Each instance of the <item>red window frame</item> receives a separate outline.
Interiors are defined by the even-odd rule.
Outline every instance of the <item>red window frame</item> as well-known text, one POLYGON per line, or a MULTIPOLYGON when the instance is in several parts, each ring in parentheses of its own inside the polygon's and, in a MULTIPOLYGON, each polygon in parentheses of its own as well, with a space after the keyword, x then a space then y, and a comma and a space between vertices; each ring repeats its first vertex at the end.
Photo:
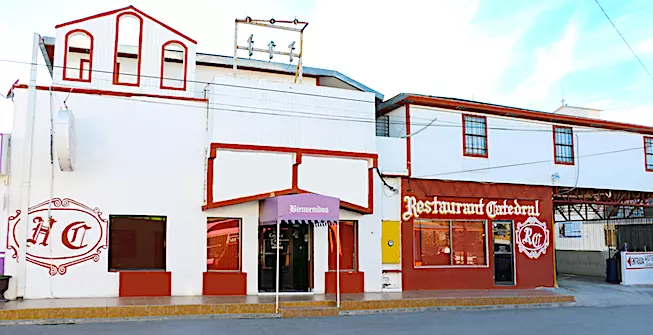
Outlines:
MULTIPOLYGON (((340 268, 340 272, 349 271, 358 271, 359 267, 359 252, 358 254, 359 247, 358 238, 359 234, 358 229, 358 221, 350 220, 342 220, 337 224, 351 224, 353 229, 353 245, 350 246, 346 245, 342 242, 343 238, 342 229, 340 231, 340 239, 341 241, 340 246, 341 252, 346 249, 353 248, 352 257, 353 257, 352 264, 353 269, 344 267, 341 257, 340 268)), ((337 262, 336 258, 338 254, 336 237, 337 229, 336 225, 328 225, 328 232, 329 236, 328 245, 328 271, 333 272, 337 272, 337 262)))
POLYGON ((188 49, 186 45, 182 42, 177 40, 170 40, 162 45, 161 56, 160 86, 161 89, 176 90, 181 91, 185 91, 187 86, 188 59, 188 49), (184 68, 183 81, 183 86, 181 87, 168 86, 164 85, 164 81, 165 75, 164 71, 165 67, 165 47, 171 44, 177 44, 182 46, 184 54, 184 59, 183 64, 184 68))
MULTIPOLYGON (((207 249, 206 253, 207 259, 207 272, 242 272, 242 219, 240 218, 207 217, 207 249), (209 236, 212 232, 211 228, 221 224, 232 224, 236 223, 237 234, 236 232, 235 237, 237 241, 237 250, 238 254, 237 267, 236 269, 224 269, 212 268, 208 262, 210 253, 211 245, 208 243, 212 236, 209 236)), ((232 240, 234 236, 232 231, 231 233, 227 235, 224 243, 229 244, 234 244, 232 240)), ((233 230, 232 226, 231 230, 233 230)))
POLYGON ((488 142, 487 119, 485 116, 479 115, 466 114, 462 114, 462 123, 463 125, 462 130, 463 144, 462 148, 463 152, 463 156, 469 157, 488 158, 489 148, 488 142), (471 153, 467 153, 467 139, 468 133, 467 135, 466 119, 467 117, 479 119, 482 119, 484 124, 484 135, 472 134, 470 132, 469 136, 480 137, 485 139, 485 154, 471 153))
POLYGON ((643 137, 644 147, 644 158, 645 168, 647 172, 653 172, 653 137, 649 136, 645 136, 643 137), (647 146, 651 148, 651 153, 648 153, 647 146), (651 160, 649 160, 649 155, 651 156, 651 160), (649 143, 646 142, 648 141, 649 143))
POLYGON ((86 30, 82 29, 75 29, 68 32, 65 36, 65 45, 63 65, 63 72, 62 79, 66 81, 83 82, 91 82, 92 75, 92 71, 94 43, 94 38, 92 34, 86 30), (80 60, 80 69, 79 76, 76 78, 68 77, 67 74, 68 64, 69 40, 72 34, 84 34, 90 39, 89 60, 83 59, 80 60), (83 79, 83 65, 86 61, 89 65, 89 74, 88 79, 83 79))
POLYGON ((116 16, 116 29, 114 45, 114 56, 113 63, 114 61, 113 71, 113 85, 140 87, 141 71, 142 52, 143 28, 143 18, 135 12, 124 12, 116 16), (124 83, 119 81, 120 67, 118 61, 119 52, 118 54, 119 44, 119 32, 120 20, 122 16, 132 16, 139 20, 139 41, 137 59, 137 75, 136 83, 124 83))
POLYGON ((574 153, 575 146, 574 135, 572 127, 560 126, 552 126, 552 133, 554 152, 554 160, 555 164, 564 165, 575 165, 575 151, 574 153), (562 143, 563 144, 558 144, 556 140, 556 129, 564 129, 569 130, 571 137, 571 145, 562 143), (571 162, 559 160, 558 157, 558 152, 557 147, 558 145, 563 146, 571 146, 571 162))

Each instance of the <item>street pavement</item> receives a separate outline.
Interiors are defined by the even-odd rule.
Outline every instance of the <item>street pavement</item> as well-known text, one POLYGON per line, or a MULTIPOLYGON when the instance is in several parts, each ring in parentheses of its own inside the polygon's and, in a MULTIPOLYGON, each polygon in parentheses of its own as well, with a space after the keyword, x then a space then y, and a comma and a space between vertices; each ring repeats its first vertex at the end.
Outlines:
POLYGON ((653 327, 653 306, 593 307, 526 308, 512 309, 437 311, 406 313, 385 313, 366 315, 303 319, 197 319, 149 321, 134 321, 61 325, 25 325, 0 327, 0 334, 10 334, 31 335, 40 334, 59 335, 118 334, 122 335, 167 334, 184 334, 201 335, 205 334, 256 335, 264 334, 287 335, 353 334, 396 335, 406 334, 453 335, 474 335, 515 334, 522 333, 530 335, 571 334, 577 335, 628 334, 651 334, 653 327))
MULTIPOLYGON (((607 283, 603 278, 597 278, 567 275, 559 275, 558 278, 559 289, 553 290, 561 294, 574 295, 577 306, 600 307, 608 307, 634 305, 653 305, 653 286, 626 286, 607 283)), ((650 333, 653 334, 653 329, 650 333)))

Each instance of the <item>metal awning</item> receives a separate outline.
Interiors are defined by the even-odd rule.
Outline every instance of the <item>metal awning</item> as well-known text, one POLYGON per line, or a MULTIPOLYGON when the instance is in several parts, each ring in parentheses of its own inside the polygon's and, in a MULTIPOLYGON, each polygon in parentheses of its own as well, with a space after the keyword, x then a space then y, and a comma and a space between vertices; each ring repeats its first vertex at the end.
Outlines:
MULTIPOLYGON (((259 225, 271 225, 276 226, 276 245, 280 246, 280 223, 305 224, 311 224, 321 226, 329 224, 334 224, 336 228, 336 242, 337 250, 341 250, 338 220, 339 220, 340 199, 311 193, 304 193, 302 194, 288 195, 275 197, 264 200, 260 203, 259 210, 259 225)), ((340 253, 337 253, 336 260, 336 306, 340 309, 340 253)), ((275 297, 275 310, 279 314, 279 266, 276 266, 275 297)), ((280 248, 276 247, 276 264, 280 264, 280 248)))
POLYGON ((304 224, 311 224, 315 226, 325 226, 329 224, 336 224, 339 219, 339 215, 340 199, 311 193, 302 193, 304 194, 287 195, 270 198, 262 201, 259 208, 259 225, 275 225, 279 223, 304 224))

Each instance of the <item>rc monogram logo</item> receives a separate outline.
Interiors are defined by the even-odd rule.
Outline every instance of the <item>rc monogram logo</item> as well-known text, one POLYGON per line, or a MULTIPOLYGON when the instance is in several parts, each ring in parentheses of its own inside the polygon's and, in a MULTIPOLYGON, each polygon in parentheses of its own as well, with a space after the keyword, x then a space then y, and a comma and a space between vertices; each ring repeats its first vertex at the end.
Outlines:
MULTIPOLYGON (((45 201, 29 208, 29 216, 27 241, 27 261, 42 267, 47 268, 52 276, 66 274, 68 267, 92 260, 97 263, 100 259, 101 250, 107 248, 107 220, 101 217, 102 213, 98 208, 91 208, 74 200, 66 198, 54 198, 49 201, 45 201), (50 218, 48 219, 48 209, 50 209, 50 218)), ((18 224, 23 218, 21 211, 17 210, 15 215, 9 217, 9 226, 8 251, 13 251, 12 258, 18 262, 18 252, 22 245, 18 238, 18 224)))
POLYGON ((549 245, 549 231, 545 223, 541 222, 536 217, 529 217, 528 219, 517 224, 516 233, 516 243, 520 252, 525 254, 532 259, 536 259, 545 254, 549 245))

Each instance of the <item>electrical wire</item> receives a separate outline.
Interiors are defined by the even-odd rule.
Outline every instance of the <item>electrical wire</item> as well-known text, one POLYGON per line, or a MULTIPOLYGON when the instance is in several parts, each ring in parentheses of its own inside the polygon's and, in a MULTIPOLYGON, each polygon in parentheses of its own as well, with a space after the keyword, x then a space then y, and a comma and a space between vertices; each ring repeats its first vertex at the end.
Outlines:
POLYGON ((640 58, 633 49, 623 35, 616 26, 615 24, 604 9, 598 0, 595 0, 596 3, 610 23, 615 30, 621 38, 631 52, 637 60, 641 66, 651 79, 653 80, 653 76, 649 71, 640 58))
MULTIPOLYGON (((423 178, 440 176, 456 174, 472 172, 476 172, 507 168, 514 167, 524 166, 555 162, 551 159, 543 160, 517 163, 502 165, 493 166, 485 168, 481 168, 462 170, 452 171, 440 173, 426 175, 416 176, 411 177, 416 179, 423 178)), ((623 149, 601 152, 577 157, 579 158, 583 158, 614 154, 619 153, 637 150, 643 150, 642 146, 638 147, 623 149)))
MULTIPOLYGON (((335 117, 331 114, 304 112, 291 111, 267 107, 247 106, 210 102, 211 105, 241 108, 254 108, 260 110, 318 116, 322 116, 319 119, 339 121, 347 121, 367 123, 377 123, 376 118, 349 116, 339 116, 335 117)), ((420 126, 425 127, 420 132, 431 127, 444 127, 463 128, 462 124, 444 121, 435 122, 436 120, 432 118, 427 119, 413 116, 411 119, 411 125, 420 126), (429 120, 429 122, 413 122, 420 119, 425 120, 429 120)), ((514 131, 521 131, 542 132, 551 133, 550 129, 544 127, 544 124, 529 120, 520 120, 520 122, 534 124, 542 127, 539 128, 533 127, 498 127, 488 126, 487 130, 514 131)), ((272 91, 282 93, 289 93, 286 91, 247 86, 197 81, 187 81, 209 85, 242 88, 246 89, 257 90, 272 91)), ((574 132, 626 132, 620 130, 598 129, 588 130, 578 129, 574 132)), ((394 121, 389 119, 388 124, 405 126, 405 121, 403 115, 400 121, 394 121)), ((326 97, 334 99, 341 99, 337 97, 311 94, 299 92, 293 92, 293 94, 300 94, 309 95, 317 97, 326 97)), ((261 99, 256 99, 249 97, 238 97, 241 99, 269 103, 269 100, 261 99)), ((340 110, 343 112, 369 115, 369 113, 358 110, 340 110)), ((323 108, 329 110, 333 110, 321 106, 293 103, 293 105, 303 106, 313 108, 323 108)), ((66 84, 61 84, 58 86, 67 87, 73 89, 85 89, 84 87, 74 86, 66 84)), ((443 109, 439 109, 436 111, 453 114, 460 114, 460 112, 443 109)), ((0 62, 10 62, 24 64, 32 64, 29 62, 24 62, 0 59, 0 62)), ((233 96, 224 94, 218 94, 214 92, 211 96, 220 96, 228 98, 233 98, 233 96)), ((189 104, 176 104, 167 102, 162 104, 185 106, 194 106, 189 104)), ((241 110, 213 108, 219 110, 234 112, 238 112, 241 110)), ((348 99, 343 100, 371 103, 371 101, 348 99)), ((141 86, 159 89, 161 87, 142 84, 141 82, 141 86)), ((109 73, 113 74, 113 72, 98 70, 92 70, 92 72, 109 73)), ((104 80, 100 78, 95 78, 94 80, 113 82, 110 80, 104 80)), ((140 75, 146 77, 160 79, 160 77, 140 75)), ((417 133, 413 133, 403 137, 413 136, 417 133)), ((260 113, 267 115, 277 115, 270 113, 260 113)), ((36 64, 39 66, 48 66, 43 64, 36 64)), ((204 90, 196 92, 204 94, 204 90)), ((137 99, 129 98, 133 100, 137 99)))

